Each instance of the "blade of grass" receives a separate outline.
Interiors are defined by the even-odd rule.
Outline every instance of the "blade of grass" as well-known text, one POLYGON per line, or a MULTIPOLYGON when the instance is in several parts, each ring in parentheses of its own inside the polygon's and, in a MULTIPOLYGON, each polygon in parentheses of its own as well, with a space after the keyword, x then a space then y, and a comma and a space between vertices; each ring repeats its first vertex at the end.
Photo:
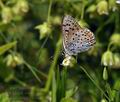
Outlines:
POLYGON ((56 83, 55 72, 53 72, 52 85, 52 102, 56 102, 56 89, 57 91, 56 83))
POLYGON ((15 42, 10 42, 7 44, 0 46, 0 55, 4 54, 4 53, 14 46, 16 45, 17 41, 13 41, 15 42))
POLYGON ((65 97, 66 87, 66 82, 67 78, 66 80, 67 76, 67 68, 65 68, 67 67, 63 68, 61 78, 61 82, 62 88, 61 86, 62 90, 61 89, 62 93, 61 91, 62 94, 62 98, 65 97))
POLYGON ((80 66, 80 67, 85 73, 88 77, 94 84, 103 94, 109 101, 110 102, 111 102, 110 98, 108 97, 102 89, 94 80, 88 73, 85 69, 84 67, 80 66))
POLYGON ((60 78, 60 71, 58 66, 56 74, 57 78, 56 83, 57 81, 57 87, 56 98, 57 102, 59 102, 59 101, 61 97, 61 93, 60 92, 61 88, 60 83, 61 83, 60 78))

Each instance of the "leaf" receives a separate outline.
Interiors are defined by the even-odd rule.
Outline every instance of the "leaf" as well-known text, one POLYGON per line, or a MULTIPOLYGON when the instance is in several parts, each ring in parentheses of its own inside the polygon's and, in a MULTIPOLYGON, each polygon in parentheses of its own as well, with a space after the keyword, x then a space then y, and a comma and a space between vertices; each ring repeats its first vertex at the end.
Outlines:
POLYGON ((17 41, 12 42, 1 46, 0 47, 0 55, 4 54, 5 52, 11 48, 16 45, 17 41))
POLYGON ((10 102, 9 96, 7 92, 3 92, 5 93, 1 93, 0 96, 0 102, 10 102))

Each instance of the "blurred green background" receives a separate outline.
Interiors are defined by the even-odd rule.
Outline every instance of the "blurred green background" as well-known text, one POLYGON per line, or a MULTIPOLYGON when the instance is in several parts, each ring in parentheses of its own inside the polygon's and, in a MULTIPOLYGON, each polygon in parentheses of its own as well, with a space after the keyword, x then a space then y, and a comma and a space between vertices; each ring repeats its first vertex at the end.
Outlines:
POLYGON ((120 39, 120 0, 0 0, 0 102, 120 102, 120 39), (89 28, 95 35, 96 39, 96 43, 94 47, 88 51, 78 54, 77 59, 77 63, 75 66, 74 63, 67 68, 67 77, 65 81, 66 82, 65 86, 67 88, 59 91, 57 87, 58 79, 55 77, 63 77, 58 75, 57 70, 61 70, 65 68, 61 65, 64 58, 62 55, 63 46, 62 48, 62 37, 61 24, 62 18, 67 14, 72 16, 79 22, 80 26, 89 28), (65 97, 57 98, 61 95, 55 93, 63 92, 61 91, 65 91, 65 97))

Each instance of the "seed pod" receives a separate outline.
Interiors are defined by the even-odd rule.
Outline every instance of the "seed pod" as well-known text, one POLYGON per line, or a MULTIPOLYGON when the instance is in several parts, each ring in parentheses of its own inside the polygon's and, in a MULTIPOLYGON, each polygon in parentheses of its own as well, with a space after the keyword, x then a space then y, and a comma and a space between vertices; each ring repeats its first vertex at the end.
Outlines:
POLYGON ((108 68, 104 67, 103 72, 103 78, 105 81, 108 80, 108 74, 107 69, 108 68))

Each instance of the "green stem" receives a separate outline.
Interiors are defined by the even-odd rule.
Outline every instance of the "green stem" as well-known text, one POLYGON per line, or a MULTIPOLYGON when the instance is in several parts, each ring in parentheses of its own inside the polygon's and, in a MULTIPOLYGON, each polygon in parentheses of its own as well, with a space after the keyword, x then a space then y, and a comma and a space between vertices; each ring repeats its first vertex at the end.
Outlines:
POLYGON ((62 41, 61 38, 60 38, 57 44, 55 53, 53 63, 51 64, 48 76, 48 79, 45 86, 45 92, 48 92, 51 84, 53 74, 55 67, 57 63, 58 58, 60 53, 62 41))
MULTIPOLYGON (((50 3, 49 4, 48 12, 47 17, 47 24, 51 23, 50 22, 50 16, 52 4, 52 0, 49 0, 50 3)), ((43 48, 47 41, 49 37, 49 33, 48 35, 45 39, 43 43, 40 48, 40 51, 37 53, 40 54, 42 48, 43 48)))
POLYGON ((29 65, 25 60, 24 63, 30 70, 39 82, 41 82, 40 78, 39 78, 33 69, 31 65, 29 65))
POLYGON ((110 99, 109 98, 101 88, 94 80, 88 73, 85 69, 84 67, 80 66, 80 67, 85 73, 94 84, 104 95, 109 101, 110 102, 110 99))
POLYGON ((49 37, 50 36, 47 36, 40 48, 41 50, 43 48, 47 41, 49 37))
POLYGON ((119 16, 119 12, 115 12, 115 32, 119 32, 120 31, 119 26, 120 28, 120 24, 117 22, 120 22, 119 16))
POLYGON ((114 43, 114 41, 111 41, 108 45, 107 50, 110 50, 111 45, 115 44, 114 43))
POLYGON ((57 89, 56 96, 57 102, 61 102, 61 99, 65 97, 66 90, 66 86, 67 74, 67 67, 64 67, 61 72, 59 68, 57 68, 57 74, 56 72, 57 77, 56 75, 57 79, 57 81, 56 79, 57 83, 57 89))
POLYGON ((62 76, 61 77, 62 81, 61 82, 62 88, 61 92, 62 90, 61 94, 62 92, 62 98, 65 97, 66 87, 67 74, 67 67, 64 67, 62 71, 62 76))
POLYGON ((104 22, 102 20, 101 22, 103 23, 99 24, 102 26, 98 27, 98 28, 95 32, 97 41, 99 41, 99 38, 98 37, 100 33, 106 25, 108 25, 114 18, 114 14, 112 14, 110 18, 104 22))
POLYGON ((84 12, 85 6, 84 1, 82 1, 82 7, 81 16, 81 20, 83 20, 84 16, 84 12))
POLYGON ((56 77, 54 76, 56 76, 55 72, 53 72, 52 85, 52 102, 57 102, 56 99, 56 89, 57 91, 56 82, 56 77))
POLYGON ((1 1, 3 0, 0 0, 0 7, 3 8, 4 6, 3 2, 1 1))
POLYGON ((47 21, 49 24, 50 20, 50 16, 52 4, 52 0, 49 0, 49 5, 47 18, 47 21))
POLYGON ((24 87, 28 87, 28 85, 22 81, 15 77, 14 76, 14 80, 22 86, 24 87))
POLYGON ((40 71, 36 68, 32 66, 33 70, 37 72, 43 77, 46 79, 47 79, 47 75, 44 73, 40 71))
POLYGON ((38 52, 38 55, 36 55, 40 57, 41 50, 45 45, 49 37, 49 34, 45 39, 40 48, 38 52))

